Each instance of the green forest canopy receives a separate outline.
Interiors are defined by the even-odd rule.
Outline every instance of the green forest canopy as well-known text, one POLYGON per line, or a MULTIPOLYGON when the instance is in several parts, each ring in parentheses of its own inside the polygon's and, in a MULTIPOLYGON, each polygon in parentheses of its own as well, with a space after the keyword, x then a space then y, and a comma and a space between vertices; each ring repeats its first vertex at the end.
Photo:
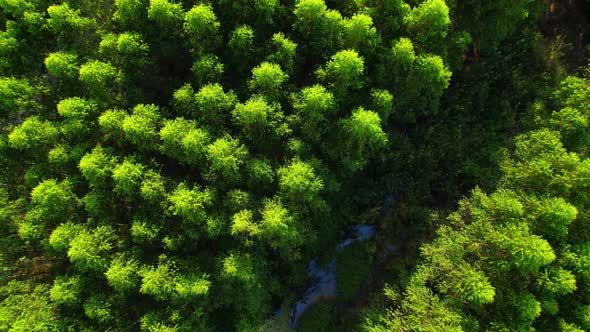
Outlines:
POLYGON ((280 307, 286 313, 308 285, 307 262, 316 255, 326 262, 351 225, 372 224, 378 232, 377 241, 352 247, 338 256, 339 296, 312 307, 300 331, 590 331, 590 197, 589 125, 590 107, 590 67, 576 69, 564 60, 576 55, 585 62, 583 43, 589 22, 590 4, 586 1, 327 0, 200 0, 122 0, 108 1, 0 0, 0 331, 286 331, 288 315, 273 314, 280 307), (399 250, 387 253, 393 243, 399 250))

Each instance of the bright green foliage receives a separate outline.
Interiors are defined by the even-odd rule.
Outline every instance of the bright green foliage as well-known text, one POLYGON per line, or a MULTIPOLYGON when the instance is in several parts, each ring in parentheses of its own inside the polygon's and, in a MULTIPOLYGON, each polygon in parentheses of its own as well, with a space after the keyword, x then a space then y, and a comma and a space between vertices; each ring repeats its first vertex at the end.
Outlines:
POLYGON ((116 11, 113 16, 114 19, 119 21, 126 22, 134 21, 138 17, 145 7, 145 1, 141 0, 115 0, 116 11))
POLYGON ((254 32, 252 28, 247 25, 243 25, 238 27, 231 33, 230 38, 228 42, 228 46, 238 54, 243 56, 253 52, 254 32))
POLYGON ((141 276, 141 282, 140 293, 149 295, 160 301, 169 300, 174 295, 176 274, 177 273, 175 268, 170 262, 162 262, 155 267, 146 267, 139 271, 139 275, 141 276))
POLYGON ((107 323, 113 319, 113 316, 111 310, 112 302, 95 295, 87 299, 83 305, 84 312, 86 316, 92 320, 98 321, 102 323, 107 323))
POLYGON ((279 65, 265 62, 252 69, 252 78, 248 83, 249 88, 253 93, 257 93, 273 99, 277 97, 280 91, 281 87, 287 79, 288 77, 282 70, 279 65))
POLYGON ((103 36, 101 42, 100 40, 99 49, 99 53, 103 55, 106 55, 110 57, 114 57, 116 53, 117 49, 117 43, 118 39, 116 34, 114 34, 110 33, 103 36))
POLYGON ((450 24, 449 9, 444 0, 428 0, 423 2, 418 6, 412 9, 404 18, 404 22, 411 33, 420 42, 424 44, 429 42, 440 41, 447 35, 450 24))
POLYGON ((170 204, 169 210, 172 215, 178 216, 189 223, 201 224, 205 222, 207 217, 207 209, 212 206, 214 199, 213 191, 206 189, 202 190, 197 186, 191 189, 184 183, 182 183, 169 195, 168 200, 170 204))
POLYGON ((122 128, 125 133, 126 138, 132 143, 143 149, 150 149, 156 146, 155 145, 158 137, 158 132, 157 128, 159 123, 160 117, 158 106, 141 104, 134 107, 131 115, 125 118, 122 125, 122 128))
POLYGON ((88 182, 90 186, 97 187, 104 186, 112 174, 114 164, 114 160, 103 147, 96 147, 91 152, 83 156, 79 163, 79 170, 88 182))
POLYGON ((243 316, 236 324, 236 328, 243 330, 247 330, 257 326, 259 321, 267 316, 270 312, 270 308, 267 301, 269 300, 268 282, 262 272, 265 267, 263 261, 255 259, 253 255, 246 253, 236 251, 232 251, 220 260, 220 264, 221 276, 224 281, 224 292, 240 292, 243 296, 227 299, 227 304, 231 305, 236 308, 247 308, 243 316))
POLYGON ((115 184, 114 191, 130 200, 137 195, 140 188, 145 168, 143 165, 135 162, 131 159, 126 159, 122 164, 116 165, 112 171, 112 178, 115 184))
POLYGON ((230 213, 236 213, 248 207, 252 204, 252 195, 244 190, 234 189, 227 193, 227 196, 225 200, 225 204, 227 208, 230 213))
POLYGON ((58 252, 65 254, 68 250, 73 239, 81 233, 85 229, 80 225, 69 222, 60 225, 52 232, 49 238, 49 243, 52 248, 58 252))
POLYGON ((77 97, 61 100, 57 105, 57 110, 59 114, 63 117, 67 119, 84 119, 92 115, 96 112, 97 106, 94 102, 77 97))
POLYGON ((576 108, 566 107, 557 112, 553 112, 551 118, 550 122, 553 128, 554 128, 560 132, 562 136, 564 145, 574 150, 579 148, 588 142, 588 118, 576 108))
POLYGON ((424 89, 434 96, 441 96, 450 83, 451 73, 448 68, 446 68, 441 57, 428 55, 426 56, 418 56, 416 63, 416 71, 418 75, 419 82, 425 85, 424 89))
POLYGON ((70 159, 68 155, 68 149, 67 147, 62 145, 58 145, 50 150, 48 153, 48 162, 54 165, 59 167, 63 167, 69 160, 70 159))
POLYGON ((279 32, 274 34, 272 38, 272 43, 274 52, 267 57, 267 62, 271 63, 275 63, 279 65, 288 75, 292 73, 295 68, 295 60, 297 49, 297 44, 291 40, 287 38, 284 34, 279 32))
POLYGON ((161 152, 173 158, 190 165, 196 165, 205 159, 206 147, 210 140, 209 135, 204 129, 198 128, 194 121, 185 120, 184 118, 179 118, 166 121, 160 132, 160 137, 162 141, 161 152))
POLYGON ((109 286, 113 287, 117 292, 123 292, 136 289, 139 285, 139 279, 137 274, 139 271, 139 267, 138 262, 132 259, 129 259, 123 256, 118 256, 110 262, 110 266, 105 273, 109 286))
POLYGON ((3 300, 0 306, 0 329, 7 331, 16 331, 20 332, 31 331, 37 332, 59 330, 58 316, 54 305, 50 301, 50 287, 45 284, 34 285, 33 281, 22 281, 12 280, 0 288, 1 295, 3 300))
POLYGON ((37 110, 40 106, 36 99, 39 95, 41 91, 27 80, 14 78, 15 77, 0 77, 0 112, 3 114, 9 114, 13 116, 19 112, 25 111, 29 112, 37 110))
POLYGON ((50 17, 47 21, 49 28, 54 32, 58 33, 64 31, 81 31, 93 28, 96 24, 94 19, 82 17, 79 10, 72 9, 66 2, 59 5, 54 5, 47 8, 47 11, 50 17))
POLYGON ((335 53, 342 48, 342 42, 345 22, 340 12, 328 8, 323 0, 301 0, 296 2, 294 12, 296 19, 293 25, 295 31, 301 36, 300 40, 305 41, 304 53, 309 55, 326 57, 335 53))
POLYGON ((25 0, 0 0, 0 6, 6 13, 15 17, 22 16, 26 12, 35 9, 35 4, 25 0))
POLYGON ((301 292, 317 281, 307 278, 306 263, 315 256, 325 266, 336 254, 337 298, 313 306, 302 319, 300 329, 348 331, 368 312, 360 331, 549 331, 589 329, 590 238, 589 217, 590 164, 588 160, 590 85, 585 77, 565 79, 556 93, 549 91, 562 74, 582 63, 579 36, 586 36, 585 5, 580 2, 397 0, 239 0, 182 1, 178 0, 48 1, 0 0, 0 331, 280 331, 294 302, 310 295, 301 292), (349 238, 351 224, 373 224, 378 236, 335 251, 338 241, 349 238), (383 296, 373 296, 381 282, 390 282, 383 296), (441 217, 457 205, 449 219, 441 217), (272 315, 281 306, 283 316, 272 315))
POLYGON ((175 290, 179 298, 184 299, 192 299, 199 296, 203 296, 208 294, 209 290, 211 284, 206 275, 202 276, 192 275, 186 276, 181 276, 177 278, 175 290))
POLYGON ((536 211, 536 221, 539 233, 544 234, 547 239, 562 239, 566 237, 568 233, 568 226, 575 220, 578 215, 578 211, 576 207, 568 203, 562 198, 550 198, 541 200, 536 211))
POLYGON ((336 106, 334 96, 321 85, 313 86, 302 89, 300 93, 294 96, 293 106, 298 116, 298 121, 302 131, 306 138, 312 141, 319 141, 323 132, 329 127, 328 119, 336 110, 336 106))
POLYGON ((344 93, 347 89, 351 88, 355 89, 363 86, 362 76, 364 71, 364 60, 355 50, 343 50, 332 56, 330 60, 323 69, 318 70, 317 74, 319 78, 330 82, 334 89, 339 92, 344 93))
POLYGON ((220 27, 220 24, 211 6, 204 4, 199 4, 190 9, 184 16, 184 31, 189 36, 191 41, 198 47, 203 47, 203 44, 212 43, 220 27))
POLYGON ((218 82, 224 72, 225 65, 220 62, 218 57, 214 55, 204 55, 196 60, 192 66, 192 70, 197 86, 202 86, 208 83, 218 82))
POLYGON ((49 73, 57 77, 62 78, 73 78, 77 76, 79 69, 77 60, 77 56, 73 54, 61 52, 56 52, 48 55, 45 59, 45 65, 49 73))
POLYGON ((168 1, 169 0, 150 0, 148 10, 148 19, 155 21, 159 25, 163 27, 174 27, 178 25, 182 20, 184 14, 183 9, 181 4, 168 1))
POLYGON ((98 117, 98 122, 101 130, 107 137, 112 139, 117 142, 121 142, 124 138, 123 123, 128 114, 124 111, 120 110, 108 110, 98 117))
POLYGON ((409 70, 413 64, 416 59, 416 56, 413 44, 411 40, 407 38, 401 38, 395 42, 392 48, 392 59, 395 66, 401 70, 409 70))
POLYGON ((220 24, 217 20, 215 13, 213 11, 212 7, 202 4, 194 7, 186 13, 185 20, 185 24, 184 28, 187 33, 196 36, 205 36, 206 34, 215 33, 220 26, 220 24))
POLYGON ((72 306, 79 302, 83 287, 81 278, 79 276, 75 275, 70 277, 66 276, 60 276, 56 278, 52 287, 50 291, 50 297, 51 301, 57 304, 61 305, 72 306))
POLYGON ((102 87, 111 82, 115 79, 116 73, 116 69, 110 63, 104 62, 97 60, 91 60, 80 67, 79 73, 79 77, 80 81, 86 84, 91 87, 102 87))
POLYGON ((341 120, 341 142, 345 143, 345 149, 340 152, 343 162, 352 172, 361 169, 366 164, 366 160, 362 157, 366 151, 374 151, 383 148, 388 142, 387 134, 382 129, 381 124, 381 120, 378 114, 372 111, 365 110, 362 107, 355 110, 350 118, 341 120))
POLYGON ((256 137, 256 134, 279 127, 278 123, 282 120, 282 113, 276 111, 274 105, 269 105, 265 97, 259 96, 254 96, 243 104, 237 104, 232 113, 233 119, 236 124, 246 132, 256 137))
POLYGON ((114 229, 109 226, 100 226, 91 231, 85 230, 81 231, 70 243, 70 247, 67 254, 71 262, 79 269, 83 271, 90 271, 101 272, 107 270, 109 255, 115 245, 116 237, 114 229))
POLYGON ((131 232, 132 240, 137 243, 143 243, 147 242, 148 243, 152 241, 157 237, 161 227, 157 224, 153 224, 145 220, 136 218, 132 222, 130 232, 131 232))
POLYGON ((272 166, 268 160, 255 158, 248 161, 247 169, 248 181, 248 185, 253 189, 262 189, 266 188, 272 184, 275 180, 275 173, 272 166))
POLYGON ((316 175, 314 169, 307 163, 302 161, 294 160, 288 166, 282 167, 277 171, 279 179, 279 185, 281 196, 290 201, 311 203, 315 201, 318 197, 319 192, 324 188, 324 184, 321 178, 316 175))
POLYGON ((390 115, 393 111, 393 101, 394 99, 390 92, 386 90, 376 89, 371 90, 371 100, 373 109, 379 114, 379 116, 383 123, 386 123, 390 115))
POLYGON ((290 251, 301 245, 303 240, 297 221, 279 200, 266 200, 261 212, 262 218, 259 228, 259 236, 273 248, 281 251, 285 254, 293 255, 294 253, 290 251))
POLYGON ((222 262, 222 277, 229 278, 239 280, 244 282, 248 282, 252 281, 253 277, 253 270, 251 258, 249 255, 245 255, 236 253, 231 253, 223 259, 222 262))
POLYGON ((206 155, 210 165, 209 168, 209 174, 215 177, 219 177, 226 180, 233 180, 240 176, 240 170, 248 155, 248 152, 245 146, 243 145, 236 139, 226 136, 215 141, 207 147, 206 155))
POLYGON ((370 52, 370 50, 374 50, 376 46, 380 43, 380 38, 375 27, 373 25, 373 21, 370 16, 363 14, 355 14, 352 18, 345 20, 344 26, 345 46, 352 48, 360 52, 370 52))
POLYGON ((323 0, 301 0, 297 2, 295 8, 294 13, 298 20, 297 25, 298 29, 305 31, 305 30, 309 30, 322 24, 323 18, 327 10, 327 7, 323 0))
POLYGON ((59 183, 55 179, 50 179, 42 182, 33 189, 31 193, 31 204, 35 207, 30 213, 37 215, 43 220, 50 221, 64 221, 68 219, 69 215, 68 215, 75 206, 77 202, 77 197, 72 193, 70 184, 66 181, 59 183))
POLYGON ((196 105, 198 109, 199 117, 204 123, 208 123, 213 127, 219 127, 223 122, 229 112, 233 107, 237 101, 237 98, 232 91, 226 93, 220 84, 208 84, 203 86, 195 96, 196 105))
MULTIPOLYGON (((577 331, 585 323, 584 318, 576 314, 582 312, 587 304, 587 264, 582 262, 590 254, 587 228, 581 225, 586 217, 582 212, 590 203, 575 192, 584 187, 582 178, 586 177, 586 157, 568 151, 561 142, 561 133, 542 127, 516 137, 514 151, 506 154, 502 166, 503 178, 494 194, 486 195, 479 189, 474 190, 470 197, 462 200, 457 211, 449 215, 448 224, 439 228, 438 235, 433 243, 422 246, 422 261, 413 273, 406 288, 403 301, 386 315, 369 316, 363 327, 367 330, 453 330, 448 323, 457 326, 519 331, 548 328, 577 331)), ((546 115, 545 124, 567 134, 571 127, 559 125, 555 113, 546 115)), ((560 90, 556 95, 567 100, 568 93, 560 90)))
POLYGON ((252 211, 248 210, 242 210, 234 215, 232 219, 231 232, 233 236, 241 237, 245 238, 247 244, 252 243, 248 238, 257 236, 260 231, 259 226, 253 222, 253 215, 252 211))
POLYGON ((160 174, 152 170, 148 170, 143 174, 143 179, 140 190, 140 194, 143 199, 149 202, 157 203, 165 196, 166 192, 164 180, 160 174))
POLYGON ((149 46, 145 42, 140 34, 136 33, 123 33, 118 36, 116 43, 116 49, 117 53, 121 56, 123 65, 128 67, 132 65, 132 64, 138 67, 142 66, 146 63, 146 59, 149 51, 149 46))
POLYGON ((58 135, 58 131, 52 123, 48 121, 41 121, 36 115, 28 118, 11 132, 8 137, 10 146, 18 150, 22 150, 39 149, 54 141, 58 135))
POLYGON ((372 111, 369 111, 359 107, 358 109, 354 110, 352 116, 348 119, 343 120, 342 125, 344 131, 349 138, 358 149, 366 149, 364 148, 374 149, 383 147, 388 141, 387 135, 383 131, 381 127, 381 120, 378 114, 372 111))
POLYGON ((194 112, 196 108, 194 92, 193 88, 190 84, 186 84, 179 88, 178 90, 174 91, 172 103, 174 107, 179 113, 186 114, 190 114, 194 112))

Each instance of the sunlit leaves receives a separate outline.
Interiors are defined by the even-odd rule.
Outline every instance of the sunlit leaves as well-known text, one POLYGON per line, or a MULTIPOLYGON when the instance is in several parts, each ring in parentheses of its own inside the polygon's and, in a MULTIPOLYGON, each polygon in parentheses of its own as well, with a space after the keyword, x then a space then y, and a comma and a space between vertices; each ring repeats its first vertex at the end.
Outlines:
POLYGON ((281 194, 286 199, 293 201, 311 202, 316 199, 320 191, 324 188, 324 184, 321 178, 316 175, 314 169, 306 162, 296 160, 287 165, 280 168, 277 172, 279 179, 279 186, 281 194))
POLYGON ((10 146, 18 150, 36 149, 45 146, 55 140, 59 133, 57 128, 49 121, 42 121, 38 116, 31 116, 25 120, 22 124, 15 128, 8 136, 10 146))
POLYGON ((220 27, 220 23, 217 20, 217 18, 211 6, 206 5, 202 4, 194 7, 186 13, 185 20, 185 31, 190 34, 196 36, 203 36, 206 34, 213 33, 220 27))
POLYGON ((80 232, 70 243, 70 247, 67 254, 71 262, 78 268, 84 271, 105 271, 108 267, 108 259, 112 249, 114 249, 116 242, 116 237, 114 229, 109 226, 100 226, 91 231, 85 230, 80 232))
POLYGON ((343 120, 342 125, 343 129, 351 140, 361 149, 365 148, 374 149, 383 147, 388 141, 387 135, 381 127, 381 120, 378 114, 372 111, 366 110, 362 108, 354 109, 352 116, 348 119, 343 120))
POLYGON ((214 83, 216 84, 208 84, 202 87, 195 95, 195 101, 198 109, 197 110, 199 117, 205 123, 209 123, 216 129, 222 126, 224 120, 227 116, 227 113, 232 109, 238 99, 232 91, 225 92, 223 88, 220 84, 214 83))
POLYGON ((206 54, 197 59, 192 66, 192 70, 197 86, 201 86, 210 83, 219 82, 221 77, 224 72, 225 68, 224 64, 220 62, 219 58, 216 55, 206 54))
POLYGON ((59 5, 53 5, 48 8, 47 11, 50 17, 47 21, 50 28, 53 31, 57 33, 70 30, 70 31, 83 30, 93 28, 96 24, 94 19, 82 17, 79 10, 72 9, 66 2, 59 5))
POLYGON ((154 105, 148 105, 140 104, 133 108, 132 115, 125 118, 122 125, 122 128, 128 140, 141 148, 148 149, 154 148, 158 137, 158 133, 157 128, 160 118, 158 107, 154 105))
POLYGON ((359 88, 363 86, 362 76, 364 71, 364 60, 355 50, 344 50, 334 54, 324 68, 317 71, 318 77, 331 83, 337 90, 342 91, 348 88, 359 88))
POLYGON ((181 4, 168 1, 169 0, 150 0, 148 10, 148 18, 154 21, 163 27, 174 27, 181 22, 184 14, 181 4))
POLYGON ((288 77, 282 70, 279 65, 266 62, 264 62, 252 70, 252 79, 247 83, 251 91, 274 99, 278 97, 281 87, 287 79, 288 77))
POLYGON ((365 52, 369 53, 376 48, 378 43, 380 42, 380 38, 375 27, 373 25, 373 21, 370 16, 363 14, 355 14, 352 18, 345 20, 344 25, 345 46, 350 47, 360 52, 365 52))
POLYGON ((109 63, 104 62, 97 60, 91 60, 80 67, 79 73, 79 77, 80 81, 86 84, 91 87, 103 87, 108 83, 114 80, 116 75, 116 69, 109 63))
POLYGON ((294 249, 302 243, 303 239, 296 221, 289 211, 284 207, 280 201, 274 200, 267 200, 261 212, 262 216, 260 224, 260 237, 264 240, 268 242, 271 247, 285 252, 294 249))
POLYGON ((205 160, 206 147, 210 140, 208 132, 203 129, 198 127, 194 121, 185 120, 184 118, 179 118, 166 121, 160 132, 160 137, 162 141, 161 149, 163 153, 184 163, 191 165, 196 165, 201 161, 205 160))
POLYGON ((55 280, 53 286, 50 291, 50 297, 51 301, 57 304, 70 306, 74 305, 80 301, 80 296, 82 292, 83 287, 81 278, 77 274, 72 276, 58 276, 55 280))
POLYGON ((444 0, 428 0, 423 2, 418 6, 412 9, 404 18, 404 22, 408 27, 408 28, 422 43, 431 42, 435 42, 445 37, 447 34, 450 24, 449 9, 444 0))
POLYGON ((57 77, 64 78, 73 78, 77 76, 79 68, 77 56, 74 54, 62 52, 55 52, 50 54, 49 54, 45 60, 45 65, 49 73, 57 77))
POLYGON ((137 275, 139 271, 139 265, 137 261, 125 257, 121 255, 112 260, 109 269, 105 273, 109 286, 113 287, 116 291, 122 292, 135 289, 139 284, 139 279, 137 275))
POLYGON ((169 204, 170 202, 169 210, 172 215, 178 216, 190 223, 203 224, 207 218, 207 209, 212 206, 214 199, 213 191, 206 189, 202 190, 197 186, 190 189, 185 183, 181 183, 170 195, 168 198, 169 204))
POLYGON ((267 57, 267 61, 271 63, 275 63, 280 65, 282 69, 284 69, 288 75, 293 72, 295 68, 295 60, 297 49, 297 44, 291 40, 286 37, 283 33, 275 33, 272 38, 272 44, 274 52, 267 57))
POLYGON ((91 153, 87 153, 80 161, 79 168, 83 176, 84 176, 91 186, 96 187, 103 186, 110 176, 112 171, 114 159, 108 153, 104 148, 96 147, 91 153))
POLYGON ((209 171, 212 176, 220 176, 225 179, 230 180, 239 177, 240 168, 243 165, 248 154, 247 148, 236 139, 226 136, 226 137, 218 139, 207 147, 207 158, 210 164, 209 171))
POLYGON ((174 295, 176 270, 170 263, 161 263, 156 266, 144 268, 139 272, 141 277, 141 284, 140 291, 141 293, 153 296, 157 300, 168 300, 174 295))
POLYGON ((137 163, 130 159, 127 159, 120 164, 114 167, 112 171, 112 178, 115 184, 114 191, 119 194, 128 199, 133 199, 138 193, 145 168, 142 164, 137 163))
POLYGON ((84 230, 83 226, 69 222, 60 225, 52 232, 49 238, 49 243, 52 248, 58 252, 63 254, 67 253, 70 246, 71 241, 79 234, 84 230))
POLYGON ((265 98, 260 96, 254 96, 243 104, 237 104, 232 113, 234 122, 245 131, 245 132, 253 137, 265 131, 276 129, 279 127, 279 123, 282 119, 282 113, 276 110, 277 105, 273 104, 274 105, 269 104, 265 98))

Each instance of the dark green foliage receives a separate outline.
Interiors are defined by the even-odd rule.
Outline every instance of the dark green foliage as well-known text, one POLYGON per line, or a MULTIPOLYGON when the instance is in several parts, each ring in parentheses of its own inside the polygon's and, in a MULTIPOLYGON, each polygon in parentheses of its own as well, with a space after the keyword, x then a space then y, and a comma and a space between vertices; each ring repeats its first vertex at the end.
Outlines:
POLYGON ((367 280, 366 280, 372 260, 371 253, 366 243, 357 242, 343 249, 338 255, 336 259, 337 266, 336 275, 338 281, 337 288, 339 301, 349 302, 355 299, 363 284, 366 284, 367 280))
MULTIPOLYGON (((587 201, 577 199, 581 190, 579 172, 587 155, 568 152, 562 143, 560 132, 542 128, 515 137, 515 151, 506 157, 502 165, 503 176, 498 189, 489 196, 476 188, 468 198, 461 200, 457 211, 450 214, 447 224, 439 228, 435 240, 421 247, 422 261, 411 276, 402 302, 396 301, 396 309, 376 319, 369 313, 363 329, 415 330, 424 329, 446 330, 495 329, 518 330, 547 329, 577 330, 586 321, 574 313, 583 311, 588 301, 587 275, 580 270, 580 260, 588 254, 586 250, 590 234, 586 227, 578 228, 577 224, 581 222, 580 211, 587 209, 587 201), (416 297, 415 292, 427 295, 416 297), (569 234, 575 228, 577 235, 569 234)), ((543 120, 546 126, 555 126, 554 113, 543 120)), ((562 128, 567 134, 568 128, 562 128)))

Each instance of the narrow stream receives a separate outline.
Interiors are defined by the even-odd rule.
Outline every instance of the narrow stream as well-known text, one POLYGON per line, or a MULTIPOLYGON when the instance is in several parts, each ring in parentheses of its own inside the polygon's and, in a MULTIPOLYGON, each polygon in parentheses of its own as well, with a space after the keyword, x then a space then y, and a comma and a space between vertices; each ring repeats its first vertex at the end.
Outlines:
MULTIPOLYGON (((289 314, 289 324, 292 329, 297 327, 302 316, 310 306, 321 300, 332 299, 337 296, 336 261, 336 255, 334 255, 329 264, 325 267, 321 269, 318 265, 317 258, 312 259, 308 264, 308 276, 313 283, 302 296, 301 300, 295 303, 289 314)), ((375 236, 376 231, 373 226, 365 225, 357 225, 352 228, 352 235, 336 246, 336 253, 340 252, 346 247, 356 242, 368 240, 375 236)))

